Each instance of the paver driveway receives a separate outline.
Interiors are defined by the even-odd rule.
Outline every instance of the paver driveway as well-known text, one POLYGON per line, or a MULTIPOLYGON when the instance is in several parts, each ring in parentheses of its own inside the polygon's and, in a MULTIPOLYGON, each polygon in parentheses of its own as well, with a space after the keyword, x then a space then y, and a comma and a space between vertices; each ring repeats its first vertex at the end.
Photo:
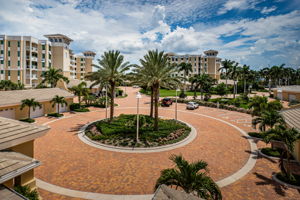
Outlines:
MULTIPOLYGON (((210 108, 201 107, 197 110, 185 112, 185 106, 181 104, 178 107, 179 111, 178 116, 179 119, 187 122, 196 128, 198 134, 195 140, 189 144, 183 147, 169 151, 154 153, 122 153, 103 150, 89 146, 78 139, 77 134, 78 129, 89 122, 105 117, 105 109, 92 109, 93 112, 77 114, 65 113, 66 118, 58 120, 50 123, 51 129, 47 135, 37 140, 35 146, 35 157, 44 163, 37 169, 35 174, 37 178, 52 184, 70 189, 91 192, 111 194, 151 194, 156 180, 159 176, 161 170, 172 166, 172 164, 168 159, 171 154, 181 154, 190 161, 202 159, 208 162, 211 176, 216 181, 229 176, 240 169, 247 162, 250 152, 249 142, 234 128, 216 120, 201 116, 195 114, 199 113, 218 118, 229 122, 241 128, 246 131, 252 130, 250 126, 251 117, 245 114, 210 108)), ((116 115, 123 113, 135 113, 136 100, 135 95, 136 89, 127 89, 129 96, 126 98, 117 100, 119 107, 116 108, 116 115)), ((224 188, 224 197, 230 199, 247 199, 247 191, 239 185, 233 184, 235 186, 228 186, 224 188)), ((160 115, 166 117, 174 117, 174 106, 167 108, 160 108, 160 115)), ((46 199, 67 199, 69 198, 54 194, 41 190, 41 195, 46 199)), ((143 96, 141 103, 141 112, 145 114, 149 112, 148 97, 143 96)), ((42 124, 54 120, 43 117, 38 119, 38 123, 42 124)), ((279 197, 272 188, 265 187, 271 190, 266 192, 279 197)), ((291 198, 298 194, 291 190, 287 193, 291 198)), ((243 185, 249 185, 247 180, 243 185)), ((262 198, 266 197, 262 193, 262 198)), ((244 181, 243 177, 240 182, 244 181)), ((252 188, 254 184, 250 184, 252 188)), ((274 169, 275 164, 272 165, 274 169)))

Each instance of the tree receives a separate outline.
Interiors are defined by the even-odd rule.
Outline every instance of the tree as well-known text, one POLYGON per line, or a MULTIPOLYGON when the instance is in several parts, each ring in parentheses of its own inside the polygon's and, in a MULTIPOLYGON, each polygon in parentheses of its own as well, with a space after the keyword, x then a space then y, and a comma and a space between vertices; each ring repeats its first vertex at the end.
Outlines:
POLYGON ((222 97, 223 96, 226 94, 227 94, 226 85, 223 83, 219 83, 221 84, 218 84, 215 88, 216 93, 222 97))
POLYGON ((184 89, 183 91, 187 90, 186 89, 186 84, 187 76, 188 76, 191 71, 192 73, 192 67, 191 63, 187 63, 183 62, 178 65, 178 70, 179 72, 183 71, 184 73, 184 89))
POLYGON ((24 89, 24 84, 22 84, 19 80, 18 83, 15 83, 9 80, 0 80, 0 90, 5 90, 3 91, 12 90, 20 90, 24 89))
POLYGON ((59 96, 57 95, 49 102, 52 103, 52 107, 56 107, 54 106, 57 105, 57 110, 58 114, 60 113, 59 108, 60 110, 60 105, 62 106, 66 105, 66 106, 68 105, 64 97, 63 96, 59 96))
POLYGON ((41 108, 42 106, 39 102, 35 101, 35 99, 33 98, 31 99, 25 99, 21 101, 21 105, 20 109, 22 110, 27 106, 29 108, 28 111, 28 119, 30 119, 31 108, 32 108, 34 112, 36 108, 37 107, 41 108))
POLYGON ((87 86, 86 82, 82 82, 80 83, 76 86, 74 86, 71 88, 70 89, 74 94, 78 96, 78 101, 80 106, 81 106, 82 98, 83 97, 88 96, 90 91, 88 88, 85 87, 87 86))
POLYGON ((222 61, 222 67, 218 69, 220 70, 218 71, 225 71, 226 83, 226 90, 228 85, 227 84, 227 83, 230 73, 230 71, 229 71, 231 67, 232 67, 235 62, 230 60, 225 59, 225 61, 222 61))
POLYGON ((191 82, 194 88, 195 93, 198 88, 200 89, 201 99, 202 101, 203 99, 203 92, 205 91, 207 92, 216 81, 207 74, 198 74, 200 75, 196 75, 191 78, 191 82))
POLYGON ((235 98, 237 91, 237 87, 236 82, 238 79, 240 74, 241 68, 237 66, 239 65, 239 64, 235 62, 234 65, 233 63, 231 67, 230 67, 228 72, 230 77, 234 82, 234 88, 233 97, 235 98))
POLYGON ((268 143, 272 140, 282 141, 285 145, 286 147, 282 153, 280 158, 279 165, 280 168, 283 175, 290 180, 295 181, 295 179, 293 175, 290 170, 290 162, 291 156, 294 151, 295 147, 295 143, 300 139, 300 132, 298 131, 294 128, 287 128, 286 126, 280 125, 274 128, 267 131, 264 135, 264 140, 267 144, 268 143), (287 165, 284 165, 284 155, 286 155, 287 159, 287 165))
POLYGON ((187 193, 196 193, 198 197, 202 198, 207 199, 221 200, 222 198, 221 192, 219 188, 215 182, 207 175, 207 163, 202 160, 190 163, 184 159, 181 155, 179 156, 173 155, 169 158, 176 164, 176 168, 165 169, 161 171, 161 175, 158 179, 155 186, 156 189, 163 184, 170 186, 176 186, 176 190, 179 187, 183 189, 187 193))
POLYGON ((278 111, 282 109, 282 104, 278 100, 270 102, 268 102, 268 98, 264 96, 253 96, 255 97, 251 98, 248 107, 249 105, 249 109, 252 109, 252 115, 260 116, 264 111, 278 111))
POLYGON ((111 98, 110 105, 110 122, 112 121, 114 114, 114 104, 115 90, 117 85, 125 79, 125 73, 130 67, 129 62, 124 62, 124 56, 120 54, 120 51, 116 51, 112 50, 113 51, 104 52, 104 53, 98 61, 99 65, 93 65, 99 69, 98 72, 102 76, 98 76, 104 80, 101 80, 105 83, 108 83, 110 92, 110 100, 111 98))
POLYGON ((257 117, 252 120, 252 124, 255 129, 258 124, 259 124, 259 130, 265 132, 267 127, 272 128, 276 125, 283 124, 285 123, 283 118, 279 112, 274 110, 272 111, 265 111, 261 114, 262 115, 257 117))
POLYGON ((247 88, 246 87, 247 83, 246 82, 248 78, 248 77, 250 74, 250 67, 246 65, 242 65, 244 66, 241 68, 242 75, 241 76, 243 80, 244 84, 244 94, 248 93, 247 92, 247 88))
POLYGON ((175 68, 169 63, 167 55, 162 51, 158 53, 158 50, 150 50, 144 57, 143 59, 140 59, 141 66, 136 68, 136 73, 140 76, 148 77, 148 82, 149 86, 151 86, 153 90, 154 102, 154 130, 158 130, 158 117, 159 95, 159 90, 161 86, 165 87, 166 88, 175 88, 179 85, 180 81, 179 81, 178 77, 174 77, 170 76, 175 72, 176 72, 176 68, 175 68))
POLYGON ((56 69, 52 67, 53 68, 48 68, 50 69, 41 75, 41 76, 43 79, 41 83, 42 84, 46 84, 44 83, 50 84, 51 89, 52 88, 56 87, 58 81, 61 80, 62 80, 68 83, 69 81, 69 79, 62 74, 62 70, 60 69, 56 69))

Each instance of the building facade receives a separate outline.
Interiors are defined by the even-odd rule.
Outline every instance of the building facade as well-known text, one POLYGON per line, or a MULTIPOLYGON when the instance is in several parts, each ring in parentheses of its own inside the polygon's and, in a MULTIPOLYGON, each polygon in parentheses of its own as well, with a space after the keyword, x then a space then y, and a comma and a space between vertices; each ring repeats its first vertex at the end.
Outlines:
MULTIPOLYGON (((218 51, 213 50, 209 50, 204 52, 204 55, 178 55, 174 53, 167 53, 168 57, 172 65, 173 64, 179 65, 179 64, 184 62, 186 63, 190 63, 192 66, 192 73, 189 74, 190 77, 197 74, 207 74, 214 78, 218 80, 220 79, 220 74, 219 69, 221 66, 221 58, 217 58, 218 52, 218 51)), ((183 77, 184 76, 184 72, 178 72, 173 74, 173 76, 179 76, 183 77)))
POLYGON ((52 62, 51 43, 46 40, 40 40, 30 36, 12 36, 0 35, 0 80, 10 80, 13 82, 17 83, 19 82, 23 84, 27 87, 36 87, 41 80, 41 74, 48 70, 52 66, 52 62))

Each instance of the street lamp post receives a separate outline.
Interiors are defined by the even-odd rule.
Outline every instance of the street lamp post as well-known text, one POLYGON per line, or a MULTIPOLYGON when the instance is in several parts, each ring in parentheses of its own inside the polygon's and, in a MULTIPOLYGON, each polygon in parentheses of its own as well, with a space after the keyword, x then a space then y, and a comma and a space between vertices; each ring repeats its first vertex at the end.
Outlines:
POLYGON ((178 89, 176 89, 176 94, 175 103, 176 101, 175 106, 175 120, 177 120, 177 92, 181 91, 178 89))
POLYGON ((137 120, 136 135, 136 141, 138 144, 139 140, 139 100, 141 97, 141 95, 139 91, 136 96, 137 100, 137 120))

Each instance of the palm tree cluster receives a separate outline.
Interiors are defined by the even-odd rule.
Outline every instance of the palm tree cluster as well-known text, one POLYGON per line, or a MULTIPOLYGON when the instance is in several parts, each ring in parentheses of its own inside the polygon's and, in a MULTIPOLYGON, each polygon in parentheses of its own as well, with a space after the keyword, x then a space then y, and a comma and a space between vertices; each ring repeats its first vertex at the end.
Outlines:
POLYGON ((80 107, 83 100, 82 97, 87 97, 89 95, 90 91, 90 89, 85 86, 87 86, 86 82, 82 81, 84 82, 79 83, 77 86, 73 86, 73 87, 69 89, 77 96, 78 96, 78 100, 80 107))
POLYGON ((9 80, 0 80, 0 90, 5 90, 3 91, 12 90, 20 90, 24 89, 24 84, 20 83, 22 82, 15 83, 9 80))
POLYGON ((69 81, 69 79, 62 74, 62 70, 51 67, 48 71, 44 72, 41 76, 43 80, 42 81, 39 85, 38 87, 41 87, 45 85, 45 84, 49 84, 51 88, 57 87, 56 86, 59 80, 62 80, 68 83, 69 81))

